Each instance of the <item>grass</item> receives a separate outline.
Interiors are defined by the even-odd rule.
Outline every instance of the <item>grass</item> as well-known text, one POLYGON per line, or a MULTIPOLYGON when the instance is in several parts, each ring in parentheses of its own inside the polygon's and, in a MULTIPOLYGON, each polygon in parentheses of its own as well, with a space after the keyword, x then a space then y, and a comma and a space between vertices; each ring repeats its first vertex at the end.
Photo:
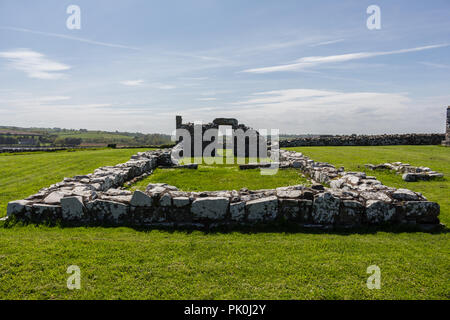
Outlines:
POLYGON ((148 177, 138 182, 130 188, 133 190, 144 190, 149 183, 166 183, 176 186, 181 190, 186 191, 205 191, 228 190, 238 190, 245 187, 251 190, 274 188, 291 185, 304 184, 308 184, 307 179, 301 176, 301 171, 294 169, 286 169, 280 170, 274 175, 262 175, 259 169, 240 170, 237 165, 199 165, 198 170, 186 169, 156 169, 154 173, 148 177))
MULTIPOLYGON (((360 230, 356 232, 299 232, 288 227, 285 231, 261 230, 246 230, 230 232, 215 232, 160 230, 137 230, 129 228, 65 228, 28 225, 0 228, 0 299, 316 299, 450 299, 450 279, 447 274, 450 267, 450 246, 448 230, 434 234, 419 232, 360 230), (381 290, 370 290, 366 288, 367 267, 374 264, 381 268, 381 290), (78 265, 81 270, 81 290, 68 290, 66 286, 68 275, 66 271, 69 265, 78 265)), ((351 169, 368 162, 401 161, 428 166, 446 175, 450 174, 449 149, 425 146, 409 147, 398 146, 394 147, 318 147, 298 149, 314 159, 325 161, 351 169)), ((442 181, 407 184, 408 188, 422 192, 430 199, 438 201, 442 205, 441 220, 449 223, 450 214, 447 206, 449 185, 447 178, 442 181), (447 193, 442 193, 438 186, 442 186, 447 193)), ((28 162, 22 159, 14 169, 14 155, 0 165, 1 194, 10 186, 3 182, 10 169, 16 171, 16 182, 29 174, 28 162)), ((89 154, 72 153, 61 166, 73 166, 70 175, 82 172, 76 164, 89 154)), ((40 161, 42 167, 56 165, 59 153, 46 153, 31 161, 40 161)), ((389 173, 370 172, 385 182, 403 184, 397 177, 389 173)), ((46 175, 46 171, 34 169, 34 176, 46 175)), ((10 193, 10 200, 23 197, 18 193, 10 193)), ((99 156, 97 166, 106 161, 103 156, 99 156)), ((29 180, 23 180, 23 188, 28 188, 29 180)))
POLYGON ((39 152, 12 154, 0 154, 0 217, 6 216, 6 208, 9 201, 21 199, 25 198, 35 193, 40 189, 49 186, 54 183, 59 182, 65 177, 90 173, 100 166, 113 165, 128 161, 132 155, 144 150, 141 149, 100 149, 96 150, 62 151, 49 153, 45 152, 39 152))

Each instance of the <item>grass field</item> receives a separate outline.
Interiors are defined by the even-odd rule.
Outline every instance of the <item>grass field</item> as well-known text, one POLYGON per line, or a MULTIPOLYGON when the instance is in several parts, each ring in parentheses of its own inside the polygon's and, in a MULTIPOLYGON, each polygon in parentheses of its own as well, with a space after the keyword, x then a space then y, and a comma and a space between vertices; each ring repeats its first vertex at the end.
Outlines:
POLYGON ((299 170, 294 169, 280 170, 274 175, 261 175, 260 169, 240 170, 237 165, 199 165, 198 170, 186 169, 156 169, 154 173, 148 177, 140 181, 131 187, 132 190, 138 189, 143 191, 149 183, 163 182, 176 186, 181 190, 188 191, 205 191, 228 190, 238 190, 245 187, 251 190, 274 188, 291 185, 304 184, 308 184, 307 179, 301 176, 299 170))
MULTIPOLYGON (((0 228, 0 299, 7 299, 237 299, 450 299, 450 246, 448 230, 433 234, 418 232, 361 230, 350 232, 324 232, 320 231, 300 232, 289 228, 283 231, 263 230, 245 230, 229 232, 215 232, 160 230, 137 230, 129 228, 68 228, 18 225, 0 228), (366 288, 367 267, 374 264, 381 268, 381 290, 370 290, 366 288), (81 290, 67 290, 68 265, 78 265, 81 270, 81 290)), ((425 165, 446 175, 444 181, 405 183, 395 174, 384 172, 369 172, 386 184, 399 187, 405 186, 441 204, 441 221, 448 225, 450 221, 449 202, 450 149, 434 146, 394 146, 390 147, 316 147, 296 149, 316 160, 325 161, 351 169, 369 162, 376 164, 387 161, 402 161, 417 165, 425 165)), ((58 153, 0 156, 0 192, 2 202, 21 198, 64 177, 91 171, 98 166, 126 161, 137 150, 100 150, 76 152, 70 154, 58 153), (61 172, 48 174, 55 169, 61 172)), ((212 179, 209 176, 192 181, 191 189, 212 179)))

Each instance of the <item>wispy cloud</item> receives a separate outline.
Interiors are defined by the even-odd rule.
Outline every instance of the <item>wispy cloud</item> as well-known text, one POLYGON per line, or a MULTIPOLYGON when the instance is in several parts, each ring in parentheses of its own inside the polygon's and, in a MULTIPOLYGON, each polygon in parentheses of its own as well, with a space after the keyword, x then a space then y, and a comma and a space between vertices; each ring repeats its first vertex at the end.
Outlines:
POLYGON ((158 83, 155 83, 151 84, 151 87, 158 89, 165 90, 175 89, 176 87, 176 86, 168 84, 158 83))
POLYGON ((427 50, 449 46, 446 44, 439 44, 437 45, 433 45, 397 50, 389 51, 367 52, 352 53, 346 54, 326 56, 316 56, 304 57, 296 60, 295 63, 273 66, 259 68, 247 69, 242 72, 250 73, 267 73, 285 71, 295 71, 310 68, 324 64, 344 62, 353 60, 364 59, 373 57, 406 53, 427 50))
POLYGON ((420 62, 421 64, 431 67, 442 69, 450 69, 450 65, 446 65, 437 63, 427 62, 420 62))
POLYGON ((139 86, 143 85, 144 81, 145 80, 124 80, 126 81, 121 81, 120 83, 126 86, 139 86))
POLYGON ((60 38, 64 39, 77 41, 95 45, 117 48, 136 50, 139 50, 139 48, 135 47, 117 44, 92 40, 78 37, 71 36, 63 34, 45 32, 34 30, 23 28, 12 27, 6 26, 0 26, 0 29, 7 30, 22 32, 35 34, 47 36, 60 38))
POLYGON ((326 45, 333 44, 345 41, 345 39, 335 39, 337 40, 332 40, 319 42, 314 44, 311 44, 310 47, 314 47, 326 45))
POLYGON ((199 98, 196 100, 201 101, 215 101, 218 99, 213 97, 212 97, 209 97, 205 98, 199 98))
POLYGON ((65 71, 71 68, 70 66, 48 59, 44 54, 28 49, 16 49, 16 50, 0 52, 0 58, 5 58, 10 62, 10 66, 18 70, 25 72, 30 78, 45 79, 60 79, 65 75, 60 71, 65 71))

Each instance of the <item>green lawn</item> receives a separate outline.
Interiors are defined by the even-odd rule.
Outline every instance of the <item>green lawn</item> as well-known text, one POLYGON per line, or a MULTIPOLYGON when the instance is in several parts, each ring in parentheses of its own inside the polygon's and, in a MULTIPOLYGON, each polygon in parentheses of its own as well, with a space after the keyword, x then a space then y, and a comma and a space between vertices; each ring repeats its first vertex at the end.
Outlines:
MULTIPOLYGON (((397 232, 365 230, 354 232, 298 232, 288 229, 283 232, 268 230, 248 230, 229 232, 176 231, 172 230, 137 230, 129 228, 67 228, 39 226, 16 226, 0 228, 0 298, 7 299, 214 299, 450 299, 450 245, 448 231, 432 234, 417 232, 397 232), (366 288, 367 266, 377 264, 381 270, 381 290, 370 290, 366 288), (78 265, 81 270, 81 290, 70 291, 66 287, 68 265, 78 265)), ((3 201, 21 198, 41 187, 60 180, 62 176, 85 173, 100 165, 126 161, 135 150, 106 150, 100 151, 86 151, 63 155, 56 153, 35 154, 29 161, 22 156, 0 156, 0 195, 9 192, 3 201), (60 177, 46 177, 47 171, 38 169, 54 167, 64 171, 60 177), (86 159, 88 152, 97 159, 95 164, 86 159), (21 184, 15 190, 9 184, 21 184), (104 152, 111 152, 108 157, 104 152)), ((326 161, 352 169, 369 162, 402 161, 430 167, 445 174, 447 178, 441 181, 406 184, 408 188, 422 192, 431 200, 438 201, 442 205, 441 220, 449 224, 448 198, 450 166, 450 149, 433 146, 396 146, 392 147, 317 147, 297 148, 315 160, 326 161)), ((404 184, 399 177, 388 173, 370 172, 387 184, 400 186, 404 184)))
POLYGON ((275 175, 262 175, 259 169, 242 170, 236 165, 199 165, 198 170, 186 169, 156 169, 153 174, 133 185, 131 189, 145 190, 146 186, 150 183, 164 182, 176 186, 181 190, 190 191, 238 190, 245 187, 251 190, 274 188, 291 185, 304 184, 308 184, 307 179, 301 176, 301 172, 296 169, 287 169, 279 170, 275 175))

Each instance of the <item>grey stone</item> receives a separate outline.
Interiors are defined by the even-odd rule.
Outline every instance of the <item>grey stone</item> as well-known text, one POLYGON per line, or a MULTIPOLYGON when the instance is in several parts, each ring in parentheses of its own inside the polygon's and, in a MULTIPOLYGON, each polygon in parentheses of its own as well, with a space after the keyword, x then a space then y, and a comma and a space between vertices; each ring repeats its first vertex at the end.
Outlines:
POLYGON ((340 223, 348 225, 349 224, 356 225, 361 223, 363 219, 364 215, 365 206, 361 203, 357 201, 353 200, 343 200, 342 203, 342 208, 341 213, 339 217, 339 221, 340 223))
POLYGON ((297 220, 300 210, 299 204, 299 200, 293 199, 281 199, 279 203, 279 208, 280 214, 284 219, 289 220, 297 220))
POLYGON ((300 197, 302 193, 300 190, 282 190, 282 188, 277 188, 277 196, 281 198, 300 198, 300 197))
POLYGON ((312 217, 314 223, 324 224, 330 224, 334 223, 335 219, 339 214, 340 199, 335 197, 329 192, 325 192, 320 194, 316 196, 313 205, 312 217))
POLYGON ((224 125, 228 126, 237 127, 238 125, 238 120, 233 118, 217 118, 213 120, 213 123, 217 125, 224 125))
POLYGON ((231 219, 235 221, 243 221, 245 217, 245 202, 237 202, 239 203, 234 203, 230 204, 230 211, 231 219))
POLYGON ((386 222, 390 221, 393 217, 396 211, 395 207, 391 204, 380 200, 368 200, 366 203, 366 216, 368 221, 375 224, 378 223, 386 222))
POLYGON ((404 203, 405 212, 407 217, 418 218, 423 218, 427 217, 433 220, 438 216, 440 212, 440 208, 439 204, 433 202, 425 201, 408 201, 404 203))
POLYGON ((83 198, 79 196, 74 196, 70 197, 66 197, 61 199, 62 216, 63 220, 75 220, 80 219, 83 217, 85 209, 83 202, 83 198))
POLYGON ((363 199, 368 200, 377 200, 387 202, 389 203, 393 201, 392 200, 389 196, 382 192, 375 192, 363 191, 365 192, 361 192, 360 195, 363 199))
POLYGON ((139 190, 136 190, 133 194, 131 201, 130 200, 130 205, 136 207, 151 207, 153 202, 152 198, 150 196, 143 192, 139 190))
POLYGON ((172 198, 170 194, 166 193, 160 198, 159 205, 163 207, 168 207, 172 205, 172 198))
POLYGON ((48 218, 53 219, 58 218, 61 212, 61 206, 57 205, 41 204, 33 204, 33 208, 34 218, 32 215, 32 218, 41 219, 48 218))
POLYGON ((417 181, 417 175, 413 173, 406 173, 402 175, 402 179, 407 182, 413 182, 417 181))
POLYGON ((51 193, 46 197, 45 198, 43 202, 46 204, 59 204, 61 200, 66 194, 62 192, 58 191, 56 191, 51 193))
POLYGON ((101 200, 97 199, 90 203, 90 209, 99 221, 104 220, 111 222, 117 223, 124 219, 128 212, 128 206, 124 204, 117 202, 106 200, 101 200))
POLYGON ((342 187, 344 184, 345 183, 343 179, 337 179, 330 181, 330 187, 334 189, 338 189, 342 188, 342 187))
POLYGON ((198 219, 204 219, 204 218, 216 220, 224 219, 226 215, 229 203, 229 199, 224 197, 204 197, 206 198, 201 198, 194 200, 191 207, 191 211, 194 217, 198 219))
POLYGON ((174 197, 173 200, 173 205, 178 208, 186 206, 190 204, 190 200, 189 197, 174 197))
POLYGON ((246 204, 248 215, 248 220, 256 222, 257 221, 268 221, 273 220, 276 218, 278 210, 278 200, 276 196, 269 196, 271 197, 266 197, 254 200, 248 201, 246 204))
POLYGON ((392 193, 392 197, 395 199, 402 201, 411 201, 418 200, 420 199, 418 195, 414 192, 410 190, 406 189, 397 189, 396 191, 392 193))
POLYGON ((12 201, 8 203, 7 208, 7 215, 8 217, 13 216, 17 214, 24 213, 26 209, 26 204, 27 206, 30 202, 26 200, 15 200, 17 201, 12 201))

